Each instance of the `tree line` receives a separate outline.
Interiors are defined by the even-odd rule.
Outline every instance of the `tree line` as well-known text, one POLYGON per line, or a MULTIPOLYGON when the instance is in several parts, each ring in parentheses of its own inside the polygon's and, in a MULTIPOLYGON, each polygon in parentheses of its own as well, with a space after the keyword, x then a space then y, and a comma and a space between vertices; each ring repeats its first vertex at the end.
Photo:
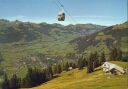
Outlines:
MULTIPOLYGON (((12 89, 25 88, 29 88, 34 87, 38 85, 42 84, 58 76, 56 75, 59 74, 63 71, 70 71, 72 69, 78 68, 80 70, 84 68, 85 67, 87 67, 87 73, 91 73, 95 71, 95 67, 96 68, 100 66, 106 61, 105 54, 103 51, 101 54, 99 54, 96 52, 93 53, 89 53, 91 54, 88 56, 80 55, 76 58, 78 58, 78 61, 77 62, 71 61, 72 62, 66 61, 68 62, 62 62, 56 63, 52 65, 45 67, 47 68, 40 69, 36 67, 28 67, 27 69, 28 71, 26 75, 22 80, 20 77, 19 79, 15 73, 12 77, 13 78, 8 78, 6 74, 5 74, 4 78, 4 82, 2 84, 2 89, 12 89)), ((121 50, 116 50, 118 49, 113 48, 110 53, 110 58, 108 59, 113 60, 120 60, 122 59, 122 55, 121 50)))
POLYGON ((26 76, 22 79, 16 76, 18 75, 14 74, 10 79, 7 75, 6 73, 4 76, 4 82, 2 84, 2 89, 14 89, 25 88, 29 88, 34 87, 38 85, 42 84, 54 78, 55 76, 56 78, 58 73, 59 74, 63 71, 67 71, 71 70, 68 68, 71 67, 73 69, 77 68, 76 67, 76 63, 74 62, 66 62, 62 63, 57 63, 53 65, 49 66, 45 67, 47 68, 41 69, 40 69, 36 67, 29 67, 28 65, 27 72, 26 76))

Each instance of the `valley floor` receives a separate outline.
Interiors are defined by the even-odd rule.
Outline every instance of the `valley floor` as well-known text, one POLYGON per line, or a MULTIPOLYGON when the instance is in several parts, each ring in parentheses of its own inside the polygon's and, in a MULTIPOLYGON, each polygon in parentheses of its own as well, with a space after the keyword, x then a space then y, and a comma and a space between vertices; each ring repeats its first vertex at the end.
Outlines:
MULTIPOLYGON (((102 70, 98 70, 93 73, 89 74, 86 73, 86 68, 82 70, 75 69, 71 71, 67 72, 63 72, 59 75, 57 76, 59 77, 55 78, 52 80, 48 82, 37 87, 31 88, 29 89, 128 89, 128 77, 127 73, 124 75, 111 75, 105 74, 102 70)), ((124 62, 112 62, 119 65, 128 70, 128 63, 124 62)))

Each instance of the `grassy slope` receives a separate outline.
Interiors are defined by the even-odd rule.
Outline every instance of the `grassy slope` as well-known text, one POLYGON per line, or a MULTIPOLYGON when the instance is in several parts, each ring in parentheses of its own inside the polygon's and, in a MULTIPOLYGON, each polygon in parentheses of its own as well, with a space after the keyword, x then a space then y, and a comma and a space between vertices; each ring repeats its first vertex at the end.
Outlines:
MULTIPOLYGON (((115 76, 113 75, 109 76, 111 75, 106 75, 105 73, 100 70, 101 71, 97 71, 91 74, 86 74, 86 69, 80 70, 76 69, 68 72, 64 72, 59 75, 59 77, 52 80, 48 82, 43 85, 37 86, 39 87, 31 88, 32 89, 127 89, 127 77, 126 73, 125 75, 115 75, 115 76), (107 77, 111 76, 110 77, 110 78, 107 77)), ((127 63, 125 62, 112 62, 115 63, 125 68, 126 68, 127 63)))
POLYGON ((128 40, 128 34, 127 36, 128 32, 128 22, 127 22, 122 24, 109 27, 108 27, 103 30, 92 34, 87 37, 86 36, 80 37, 77 38, 71 41, 71 43, 75 44, 79 52, 82 52, 86 50, 86 48, 90 47, 91 46, 95 46, 93 47, 100 46, 99 44, 103 43, 105 47, 106 45, 108 48, 109 49, 114 46, 116 46, 120 47, 123 52, 128 52, 128 42, 127 38, 128 40))
MULTIPOLYGON (((6 73, 7 71, 8 75, 13 74, 15 71, 16 65, 21 63, 18 61, 20 61, 22 57, 32 54, 33 55, 37 55, 35 54, 40 53, 52 55, 65 56, 65 54, 73 52, 74 52, 76 51, 72 48, 74 47, 70 45, 67 43, 63 43, 63 45, 61 41, 60 43, 58 42, 52 42, 54 43, 49 42, 45 43, 41 42, 37 43, 39 42, 35 42, 35 43, 23 45, 16 46, 12 44, 8 44, 0 45, 1 47, 2 45, 1 49, 3 56, 5 60, 4 61, 1 65, 2 67, 6 68, 6 73)), ((25 72, 21 73, 23 71, 20 71, 21 78, 22 77, 24 77, 21 74, 23 74, 25 74, 23 73, 25 72)))
MULTIPOLYGON (((17 64, 18 65, 22 64, 21 63, 20 61, 25 57, 32 55, 35 57, 40 53, 41 54, 49 55, 50 57, 57 56, 65 57, 67 55, 65 54, 73 53, 75 52, 74 48, 75 47, 70 44, 69 45, 69 41, 80 36, 82 32, 76 32, 82 30, 76 30, 72 29, 75 27, 70 28, 70 30, 68 30, 69 28, 69 26, 63 27, 58 28, 57 26, 53 26, 48 24, 41 25, 32 23, 27 24, 23 23, 16 24, 15 22, 1 21, 0 19, 0 52, 1 52, 4 59, 3 63, 0 66, 0 68, 2 68, 7 72, 9 76, 16 72, 17 64), (29 42, 25 40, 27 39, 23 37, 25 36, 24 35, 28 36, 30 38, 35 38, 29 42), (21 39, 17 40, 19 41, 15 41, 18 37, 21 39), (18 33, 14 33, 18 31, 18 33), (36 38, 33 37, 37 36, 36 37, 36 38), (5 40, 5 44, 4 42, 5 40), (27 30, 24 30, 25 29, 27 30), (22 34, 23 33, 25 34, 22 34), (20 37, 19 36, 22 36, 20 37)), ((22 73, 24 77, 24 71, 23 73, 21 72, 25 70, 24 68, 20 73, 21 77, 23 76, 21 75, 22 73)), ((45 61, 45 59, 37 59, 40 61, 45 61)), ((97 28, 99 31, 98 27, 97 28)), ((86 31, 85 29, 84 32, 86 31)), ((32 62, 31 64, 33 65, 32 62)), ((95 29, 94 27, 93 29, 95 29)), ((25 59, 24 61, 26 61, 25 59)), ((43 63, 42 64, 43 66, 43 63)))

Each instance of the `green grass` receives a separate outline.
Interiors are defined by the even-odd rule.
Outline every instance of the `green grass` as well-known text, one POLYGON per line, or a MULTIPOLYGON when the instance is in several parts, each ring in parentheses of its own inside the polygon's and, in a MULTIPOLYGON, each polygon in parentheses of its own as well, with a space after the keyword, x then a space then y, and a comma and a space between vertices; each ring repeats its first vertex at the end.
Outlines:
MULTIPOLYGON (((71 71, 67 72, 62 72, 59 76, 59 77, 52 80, 48 82, 46 82, 46 83, 34 88, 29 88, 32 89, 127 89, 127 84, 128 78, 127 80, 128 76, 126 74, 124 75, 109 75, 105 74, 102 70, 97 71, 93 73, 89 74, 86 73, 86 68, 82 70, 75 69, 71 71)), ((111 62, 114 63, 123 67, 126 68, 127 64, 126 62, 111 62)))
MULTIPOLYGON (((51 57, 54 56, 60 56, 65 57, 66 55, 66 54, 70 53, 74 53, 75 51, 73 47, 73 45, 71 45, 67 42, 61 41, 63 42, 59 41, 46 41, 48 42, 40 41, 34 41, 36 42, 26 43, 18 43, 20 42, 16 43, 2 44, 0 44, 0 50, 2 53, 4 60, 2 64, 0 66, 5 69, 7 73, 9 76, 13 74, 14 73, 15 73, 16 64, 17 65, 21 63, 18 61, 23 60, 21 59, 27 56, 32 55, 35 57, 36 57, 38 53, 45 54, 47 54, 51 56, 51 57)), ((26 75, 24 75, 25 69, 25 68, 17 75, 21 75, 18 77, 22 77, 26 75), (24 71, 24 72, 22 74, 22 71, 24 71)), ((40 59, 39 59, 40 61, 42 60, 40 59)))

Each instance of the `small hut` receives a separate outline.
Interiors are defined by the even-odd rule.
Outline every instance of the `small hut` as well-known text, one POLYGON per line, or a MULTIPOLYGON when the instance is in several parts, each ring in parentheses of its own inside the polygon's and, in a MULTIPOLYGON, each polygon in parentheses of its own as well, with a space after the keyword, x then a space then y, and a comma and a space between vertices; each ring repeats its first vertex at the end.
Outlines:
POLYGON ((116 74, 117 71, 121 73, 122 74, 126 73, 125 72, 123 68, 115 64, 107 62, 105 62, 102 66, 104 72, 114 74, 116 74))

